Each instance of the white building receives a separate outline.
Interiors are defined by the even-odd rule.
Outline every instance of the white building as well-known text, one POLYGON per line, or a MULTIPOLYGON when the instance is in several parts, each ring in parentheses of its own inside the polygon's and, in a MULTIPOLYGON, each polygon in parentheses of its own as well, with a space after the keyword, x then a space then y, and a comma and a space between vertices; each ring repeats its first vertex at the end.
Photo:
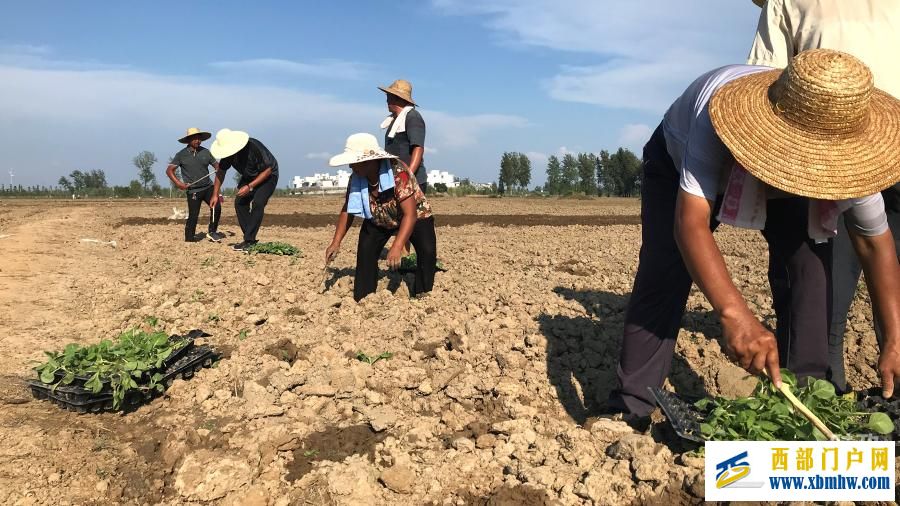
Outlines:
POLYGON ((322 192, 341 191, 347 188, 351 174, 349 171, 342 170, 338 170, 336 176, 329 173, 316 173, 312 176, 301 177, 295 175, 290 186, 294 189, 303 192, 322 192))
POLYGON ((430 170, 427 174, 427 181, 430 188, 439 183, 445 184, 449 188, 455 188, 459 186, 459 178, 446 171, 430 170))

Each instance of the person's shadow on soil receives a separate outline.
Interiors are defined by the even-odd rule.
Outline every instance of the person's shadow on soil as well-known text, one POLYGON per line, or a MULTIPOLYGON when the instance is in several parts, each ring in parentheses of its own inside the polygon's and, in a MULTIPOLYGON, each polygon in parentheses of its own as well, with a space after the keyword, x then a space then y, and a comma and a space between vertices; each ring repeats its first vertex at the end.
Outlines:
MULTIPOLYGON (((553 291, 565 299, 578 301, 592 317, 570 317, 559 315, 540 314, 537 318, 541 332, 547 340, 547 377, 557 391, 557 397, 568 414, 576 423, 583 425, 589 418, 603 413, 606 407, 606 400, 616 384, 616 369, 621 343, 625 312, 628 296, 602 291, 580 291, 557 286, 553 291)), ((680 393, 697 396, 706 396, 703 380, 694 372, 686 361, 676 353, 674 357, 669 380, 680 393)), ((708 335, 721 335, 715 315, 710 312, 686 312, 682 322, 682 328, 708 335)))

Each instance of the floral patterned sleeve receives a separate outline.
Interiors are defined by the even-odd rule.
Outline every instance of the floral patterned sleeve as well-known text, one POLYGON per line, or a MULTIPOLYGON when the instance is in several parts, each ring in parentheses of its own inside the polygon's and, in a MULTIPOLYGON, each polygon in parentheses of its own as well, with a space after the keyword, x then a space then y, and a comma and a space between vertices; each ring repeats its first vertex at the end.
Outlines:
POLYGON ((394 188, 395 199, 398 203, 403 201, 410 197, 415 195, 417 186, 416 181, 407 168, 398 164, 394 166, 395 190, 394 188))

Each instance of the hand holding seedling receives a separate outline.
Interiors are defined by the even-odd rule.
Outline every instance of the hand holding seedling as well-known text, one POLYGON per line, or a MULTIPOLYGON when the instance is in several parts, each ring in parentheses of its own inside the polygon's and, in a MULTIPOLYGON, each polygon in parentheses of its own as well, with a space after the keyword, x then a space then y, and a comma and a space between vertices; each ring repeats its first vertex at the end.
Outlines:
POLYGON ((727 313, 723 314, 721 319, 726 339, 726 351, 729 357, 745 369, 754 374, 767 373, 777 388, 781 388, 782 384, 776 338, 749 311, 733 316, 727 313))
POLYGON ((395 270, 399 269, 403 255, 403 250, 402 245, 395 241, 388 253, 386 260, 388 266, 391 270, 395 270))
POLYGON ((326 267, 335 259, 339 252, 340 243, 336 243, 332 242, 326 249, 325 256, 325 265, 326 267))

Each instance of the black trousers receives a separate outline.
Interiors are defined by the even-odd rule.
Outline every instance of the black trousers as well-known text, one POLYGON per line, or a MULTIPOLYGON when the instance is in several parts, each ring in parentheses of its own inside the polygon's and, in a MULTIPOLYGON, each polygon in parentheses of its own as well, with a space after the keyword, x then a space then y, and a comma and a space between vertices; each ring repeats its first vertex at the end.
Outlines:
MULTIPOLYGON (((191 240, 194 238, 201 208, 204 203, 208 205, 213 194, 213 186, 207 188, 194 193, 187 193, 188 217, 185 226, 185 240, 191 240)), ((208 232, 213 232, 217 231, 218 226, 221 215, 221 204, 217 203, 216 207, 210 212, 210 219, 208 227, 208 232)))
MULTIPOLYGON (((358 301, 376 291, 378 279, 378 261, 381 253, 390 237, 396 233, 397 229, 388 229, 376 226, 371 220, 364 220, 359 236, 358 243, 356 268, 354 282, 354 299, 358 301)), ((417 259, 417 266, 413 288, 411 296, 432 291, 435 276, 437 255, 436 246, 436 237, 433 217, 417 220, 409 240, 415 248, 417 259)))
MULTIPOLYGON (((844 365, 844 335, 846 330, 847 316, 851 304, 855 296, 862 268, 841 217, 838 227, 838 234, 833 241, 832 271, 833 285, 831 302, 833 308, 828 340, 828 366, 827 377, 838 390, 846 391, 847 387, 844 365)), ((888 223, 893 235, 896 248, 900 256, 900 211, 893 209, 887 209, 888 223)), ((873 313, 876 339, 880 349, 883 345, 883 337, 882 328, 873 313)))
MULTIPOLYGON (((246 196, 235 198, 235 210, 237 218, 243 234, 243 240, 247 242, 257 243, 257 235, 263 220, 265 207, 277 187, 278 176, 270 176, 268 179, 246 196)), ((239 188, 249 183, 253 179, 242 179, 239 183, 239 188)))
MULTIPOLYGON (((642 241, 638 269, 626 311, 623 342, 617 372, 618 386, 610 395, 609 407, 638 415, 648 415, 656 405, 647 387, 661 387, 670 371, 676 340, 692 282, 674 238, 675 205, 679 189, 679 173, 667 152, 664 136, 660 126, 644 149, 642 196, 642 241)), ((827 273, 818 256, 805 254, 794 238, 807 236, 807 222, 798 216, 773 216, 771 223, 782 222, 783 226, 774 227, 764 232, 770 244, 770 259, 774 254, 783 265, 791 265, 795 275, 795 288, 800 295, 806 290, 828 293, 821 277, 827 273)), ((823 315, 827 308, 814 305, 814 300, 824 300, 824 296, 801 305, 777 305, 780 311, 787 309, 795 313, 796 328, 803 331, 801 323, 813 319, 813 314, 823 315)), ((810 352, 811 345, 803 341, 817 338, 822 345, 819 352, 822 363, 826 354, 825 336, 801 332, 790 345, 800 352, 810 352)), ((780 327, 788 323, 788 315, 778 314, 780 327)), ((719 223, 713 218, 709 224, 712 231, 719 223)), ((796 211, 803 206, 787 206, 796 211)), ((718 209, 714 209, 712 216, 717 215, 718 209)))

